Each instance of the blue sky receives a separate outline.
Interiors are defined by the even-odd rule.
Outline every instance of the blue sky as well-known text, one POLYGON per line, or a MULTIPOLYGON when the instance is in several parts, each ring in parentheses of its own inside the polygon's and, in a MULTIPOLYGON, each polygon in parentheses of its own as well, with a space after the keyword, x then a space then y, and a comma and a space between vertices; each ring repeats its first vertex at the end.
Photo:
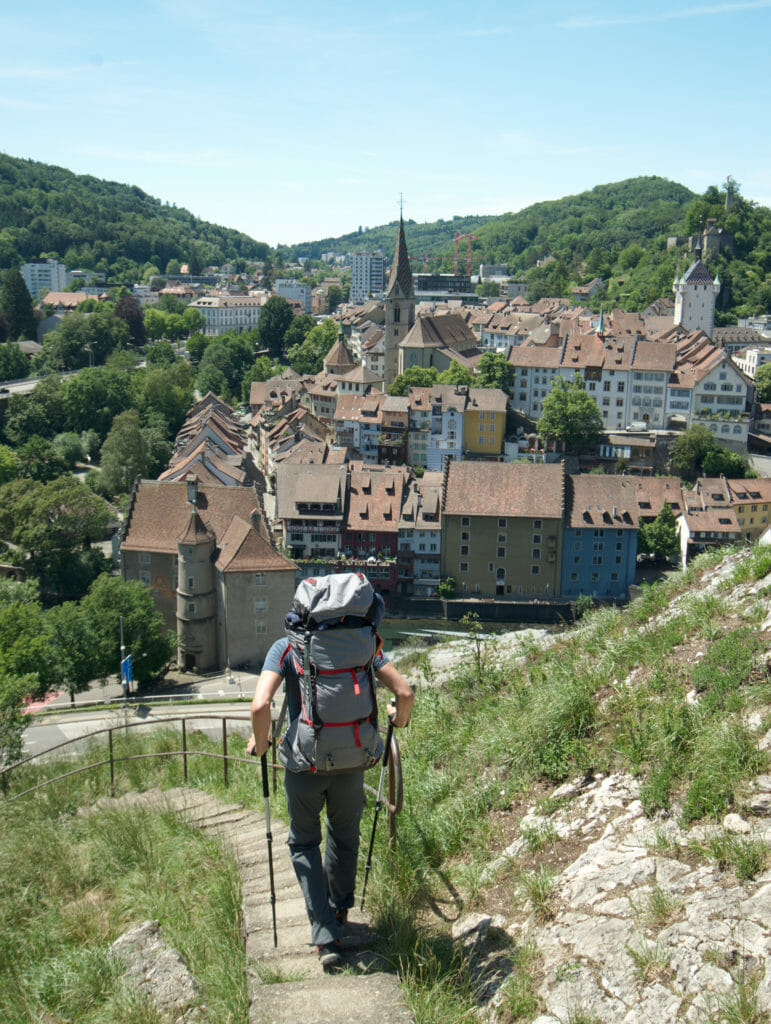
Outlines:
POLYGON ((659 174, 700 192, 732 174, 746 197, 771 206, 771 58, 771 0, 708 2, 574 0, 387 3, 294 0, 283 5, 233 0, 224 6, 198 0, 139 0, 133 3, 42 0, 0 15, 4 60, 0 70, 0 150, 137 186, 153 195, 272 244, 316 239, 394 220, 403 193, 405 216, 421 222, 467 214, 500 213, 640 174, 659 174))

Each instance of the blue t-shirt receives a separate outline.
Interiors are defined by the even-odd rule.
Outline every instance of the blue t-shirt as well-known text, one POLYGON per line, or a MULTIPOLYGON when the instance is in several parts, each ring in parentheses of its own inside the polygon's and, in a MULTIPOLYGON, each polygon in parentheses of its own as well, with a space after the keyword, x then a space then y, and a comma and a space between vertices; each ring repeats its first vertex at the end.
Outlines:
MULTIPOLYGON (((270 671, 275 672, 282 676, 285 682, 288 720, 292 721, 299 716, 301 708, 301 701, 299 683, 293 660, 290 653, 290 644, 286 638, 280 638, 273 643, 268 651, 263 664, 263 671, 270 671)), ((373 668, 376 673, 389 660, 387 656, 381 652, 374 659, 373 668)), ((374 685, 377 686, 377 678, 374 685)))

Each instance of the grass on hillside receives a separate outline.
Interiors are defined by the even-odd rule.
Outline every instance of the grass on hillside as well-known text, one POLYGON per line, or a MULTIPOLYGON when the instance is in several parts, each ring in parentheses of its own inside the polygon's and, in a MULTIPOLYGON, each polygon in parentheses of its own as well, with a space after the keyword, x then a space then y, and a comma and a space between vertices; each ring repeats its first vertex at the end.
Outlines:
MULTIPOLYGON (((768 759, 747 722, 753 713, 768 728, 771 693, 757 629, 766 609, 762 594, 738 614, 721 590, 708 594, 697 587, 700 574, 722 557, 713 552, 662 585, 651 586, 628 608, 599 608, 547 650, 530 646, 523 659, 500 662, 492 646, 475 647, 466 664, 442 685, 421 687, 409 731, 399 734, 405 775, 405 804, 394 847, 388 851, 384 822, 379 831, 367 901, 382 937, 382 949, 402 975, 417 1024, 455 1024, 472 1020, 479 983, 466 953, 449 935, 449 922, 464 911, 485 906, 484 869, 511 837, 500 830, 515 805, 536 803, 545 817, 560 806, 550 792, 565 779, 621 770, 637 776, 646 812, 676 815, 681 822, 719 822, 727 811, 740 805, 746 780, 767 769, 768 759)), ((199 843, 185 825, 166 842, 173 824, 163 818, 148 828, 150 847, 125 824, 107 827, 73 812, 107 791, 110 779, 103 769, 55 785, 13 804, 2 825, 3 935, 31 952, 14 965, 9 953, 0 960, 0 1019, 38 1020, 31 1011, 53 1013, 51 1021, 143 1021, 105 1001, 115 978, 102 978, 105 947, 129 921, 158 916, 197 974, 205 969, 190 946, 191 932, 210 929, 214 907, 195 928, 174 929, 207 897, 190 897, 195 879, 180 875, 165 889, 170 864, 181 873, 188 859, 174 856, 176 845, 199 843), (71 991, 44 979, 62 977, 74 970, 78 992, 92 991, 91 1003, 74 1014, 67 1003, 53 1010, 53 990, 71 991), (111 853, 100 853, 110 834, 128 831, 111 853), (95 898, 99 913, 80 913, 95 898), (9 1003, 15 990, 26 993, 21 1003, 9 1003)), ((523 836, 526 855, 511 864, 497 881, 512 915, 549 917, 552 875, 546 867, 533 871, 534 857, 550 855, 557 840, 547 824, 523 836)), ((531 1020, 542 1010, 537 994, 539 955, 504 942, 498 952, 508 974, 503 1000, 511 1022, 531 1020)), ((755 877, 770 863, 766 844, 717 829, 688 854, 732 871, 741 880, 755 877)), ((218 761, 191 757, 191 784, 254 807, 259 801, 257 773, 251 765, 232 766, 230 788, 224 790, 218 761)), ((117 775, 120 790, 182 784, 180 760, 122 762, 117 775)), ((238 936, 228 933, 240 952, 232 957, 230 975, 205 983, 214 991, 231 990, 232 1004, 213 1020, 244 1021, 243 954, 238 936)), ((771 551, 758 548, 747 553, 734 569, 733 582, 751 584, 771 572, 771 551)), ((208 892, 222 873, 222 857, 203 841, 197 876, 208 892)), ((641 912, 650 928, 678 910, 654 898, 641 912)), ((229 883, 215 898, 228 908, 225 932, 238 920, 238 902, 229 883)), ((122 739, 119 753, 164 741, 130 736, 122 739)), ((26 767, 11 788, 18 792, 26 779, 54 768, 26 767)), ((371 801, 361 833, 369 837, 371 801)), ((280 793, 273 806, 283 814, 280 793)), ((166 741, 178 750, 178 736, 166 741)))

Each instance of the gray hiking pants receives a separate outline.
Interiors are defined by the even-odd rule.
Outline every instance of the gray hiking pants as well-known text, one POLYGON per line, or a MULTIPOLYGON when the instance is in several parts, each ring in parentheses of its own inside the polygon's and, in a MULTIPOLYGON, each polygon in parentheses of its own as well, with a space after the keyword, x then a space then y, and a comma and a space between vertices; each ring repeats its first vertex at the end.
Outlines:
POLYGON ((292 863, 302 891, 311 925, 311 939, 314 944, 322 945, 340 938, 342 932, 334 913, 353 907, 358 852, 360 823, 364 805, 364 771, 337 773, 294 773, 288 770, 284 773, 289 822, 288 844, 292 863), (327 839, 322 864, 320 815, 326 806, 327 839))

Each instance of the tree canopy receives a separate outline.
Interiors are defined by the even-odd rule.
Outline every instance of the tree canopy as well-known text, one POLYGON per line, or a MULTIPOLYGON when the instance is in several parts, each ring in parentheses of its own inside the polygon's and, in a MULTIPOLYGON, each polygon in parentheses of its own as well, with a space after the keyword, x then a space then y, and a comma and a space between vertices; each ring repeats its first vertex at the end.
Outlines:
POLYGON ((641 522, 638 533, 638 551, 669 560, 676 560, 679 554, 680 548, 675 517, 671 507, 666 501, 654 520, 648 523, 641 522))
POLYGON ((717 477, 723 475, 730 478, 739 479, 755 475, 746 460, 742 456, 719 445, 714 436, 705 424, 696 424, 677 437, 670 448, 669 454, 671 471, 686 481, 693 482, 700 476, 717 477))
POLYGON ((567 452, 574 454, 593 449, 596 445, 602 429, 602 418, 597 404, 587 392, 580 378, 576 376, 570 383, 563 378, 556 378, 548 395, 544 398, 541 417, 538 422, 537 429, 541 437, 547 440, 556 440, 562 444, 567 452))

